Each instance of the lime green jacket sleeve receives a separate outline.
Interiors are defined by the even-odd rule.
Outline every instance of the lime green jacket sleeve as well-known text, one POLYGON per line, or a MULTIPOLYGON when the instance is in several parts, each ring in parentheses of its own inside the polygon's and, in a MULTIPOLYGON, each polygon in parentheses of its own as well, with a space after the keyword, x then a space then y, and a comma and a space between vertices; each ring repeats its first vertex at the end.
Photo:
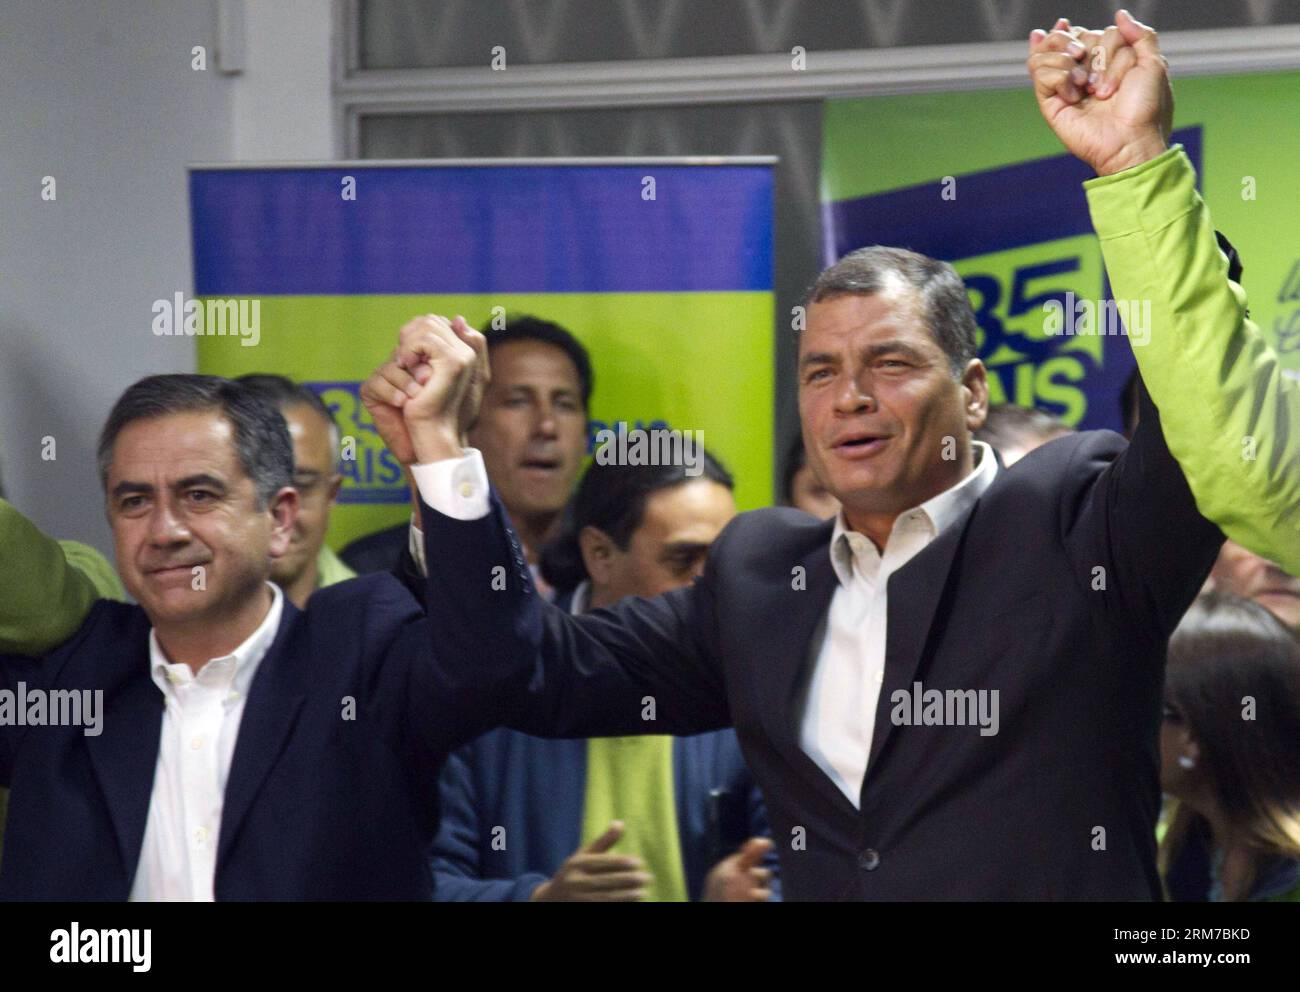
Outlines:
POLYGON ((322 545, 317 561, 318 577, 318 587, 322 588, 356 577, 357 573, 347 566, 329 546, 322 545))
POLYGON ((8 502, 0 498, 0 653, 39 656, 58 646, 77 630, 95 601, 101 598, 125 598, 120 584, 109 563, 92 548, 73 542, 58 542, 44 534, 8 502))
POLYGON ((1218 247, 1209 212, 1195 188, 1195 172, 1180 144, 1130 170, 1088 181, 1084 185, 1115 300, 1150 304, 1150 319, 1140 333, 1130 327, 1131 344, 1142 378, 1159 412, 1166 443, 1182 469, 1201 513, 1238 543, 1300 575, 1300 384, 1282 374, 1276 354, 1247 315, 1245 291, 1227 277, 1227 260, 1218 247))

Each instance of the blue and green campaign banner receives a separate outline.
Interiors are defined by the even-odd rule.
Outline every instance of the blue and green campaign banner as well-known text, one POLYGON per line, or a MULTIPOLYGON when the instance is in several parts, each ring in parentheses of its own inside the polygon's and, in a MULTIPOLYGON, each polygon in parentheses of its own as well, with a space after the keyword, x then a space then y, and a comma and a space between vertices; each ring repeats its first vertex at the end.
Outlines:
MULTIPOLYGON (((1081 183, 1094 173, 1067 153, 1043 121, 1028 83, 1014 90, 931 94, 829 101, 825 110, 822 192, 826 264, 856 248, 876 244, 905 247, 951 262, 964 279, 979 323, 980 355, 990 371, 991 401, 1036 406, 1081 428, 1120 428, 1119 393, 1134 364, 1128 338, 1097 320, 1093 333, 1053 334, 1045 307, 1051 300, 1079 315, 1086 300, 1099 309, 1111 294, 1081 183)), ((1240 252, 1251 314, 1290 370, 1300 370, 1300 199, 1295 190, 1295 164, 1300 157, 1300 72, 1174 79, 1176 111, 1174 140, 1182 143, 1200 176, 1200 187, 1217 227, 1240 252)))
POLYGON ((771 502, 773 425, 772 163, 765 161, 716 159, 708 163, 648 161, 505 164, 359 163, 301 167, 194 167, 189 175, 196 292, 199 301, 256 300, 261 319, 255 335, 196 330, 198 370, 230 377, 256 371, 282 374, 313 386, 333 411, 342 435, 355 439, 355 459, 340 463, 346 480, 328 532, 332 546, 404 519, 407 494, 401 468, 382 444, 359 399, 359 384, 393 350, 399 326, 420 313, 460 314, 484 331, 495 308, 557 322, 572 331, 590 351, 596 374, 588 438, 617 425, 703 431, 703 443, 732 469, 742 510, 771 502))

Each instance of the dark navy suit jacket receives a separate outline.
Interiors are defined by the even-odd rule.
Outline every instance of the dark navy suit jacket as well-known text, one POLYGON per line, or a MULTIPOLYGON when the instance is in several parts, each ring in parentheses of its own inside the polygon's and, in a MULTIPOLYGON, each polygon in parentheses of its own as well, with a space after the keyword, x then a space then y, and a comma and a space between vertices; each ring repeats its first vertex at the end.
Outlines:
MULTIPOLYGON (((219 834, 214 894, 218 900, 429 899, 434 889, 429 854, 437 820, 436 778, 447 753, 501 722, 489 716, 494 705, 463 675, 434 661, 427 620, 408 592, 391 576, 374 574, 318 590, 304 612, 286 602, 279 630, 250 687, 231 765, 219 834), (351 700, 356 719, 344 719, 351 700)), ((40 662, 0 658, 0 688, 103 689, 103 733, 88 738, 80 727, 0 727, 0 783, 12 787, 0 878, 0 900, 127 900, 142 846, 160 740, 164 699, 149 675, 148 619, 140 607, 101 600, 72 639, 40 662)))
POLYGON ((1154 832, 1160 797, 1157 745, 1167 638, 1196 594, 1222 543, 1222 532, 1200 515, 1180 469, 1163 442, 1157 410, 1144 396, 1141 420, 1131 444, 1111 432, 1085 432, 1051 441, 1000 473, 969 511, 889 578, 885 667, 866 772, 856 808, 800 746, 799 727, 817 629, 826 616, 837 582, 828 556, 831 524, 788 509, 740 514, 713 544, 703 577, 690 587, 573 617, 535 596, 519 545, 498 502, 484 520, 458 521, 424 508, 426 540, 439 551, 429 559, 432 631, 438 651, 509 660, 484 672, 512 702, 506 724, 528 734, 577 737, 651 732, 684 735, 734 725, 746 760, 766 800, 781 861, 784 899, 1069 899, 1158 900, 1154 832), (922 691, 999 693, 999 732, 983 736, 973 721, 910 725, 892 719, 899 693, 911 694, 919 682, 922 691), (507 564, 507 589, 491 593, 464 578, 507 564), (655 697, 656 721, 641 719, 646 697, 655 697))

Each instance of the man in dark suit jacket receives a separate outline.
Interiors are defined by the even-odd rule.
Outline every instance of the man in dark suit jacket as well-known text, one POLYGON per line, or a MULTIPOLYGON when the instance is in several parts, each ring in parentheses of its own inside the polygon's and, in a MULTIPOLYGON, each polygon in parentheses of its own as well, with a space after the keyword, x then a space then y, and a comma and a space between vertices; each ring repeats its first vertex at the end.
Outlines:
POLYGON ((0 783, 12 788, 0 883, 0 898, 9 900, 428 899, 433 890, 428 854, 437 823, 435 780, 446 754, 499 722, 481 717, 490 707, 477 690, 432 659, 427 622, 408 592, 391 575, 369 576, 319 590, 301 612, 268 582, 272 560, 288 546, 296 510, 291 439, 274 403, 237 384, 207 376, 155 376, 131 386, 113 410, 101 440, 101 460, 120 573, 139 606, 100 600, 72 637, 40 661, 0 657, 0 692, 21 708, 23 717, 0 720, 0 783))
MULTIPOLYGON (((490 495, 480 459, 457 431, 484 371, 480 337, 429 317, 403 327, 397 361, 379 368, 366 387, 379 430, 413 453, 430 558, 430 610, 438 652, 516 662, 483 668, 514 706, 507 725, 536 735, 690 734, 732 724, 768 804, 788 899, 1158 899, 1154 831, 1159 802, 1157 739, 1166 640, 1210 568, 1223 534, 1200 514, 1149 400, 1131 445, 1111 432, 1081 433, 1047 443, 1007 471, 971 435, 988 408, 985 369, 974 356, 975 325, 961 281, 950 266, 895 248, 855 252, 822 275, 812 290, 800 348, 800 408, 809 461, 845 509, 833 524, 784 509, 743 514, 718 538, 701 581, 686 589, 573 617, 540 602, 500 502, 490 495), (427 418, 398 415, 412 375, 427 418)), ((1035 35, 1031 64, 1044 112, 1066 144, 1104 175, 1180 166, 1160 134, 1172 100, 1152 34, 1127 18, 1122 41, 1133 49, 1111 63, 1122 86, 1109 106, 1093 94, 1084 120, 1071 34, 1035 35)), ((1179 394, 1165 374, 1158 399, 1174 417, 1179 394)))

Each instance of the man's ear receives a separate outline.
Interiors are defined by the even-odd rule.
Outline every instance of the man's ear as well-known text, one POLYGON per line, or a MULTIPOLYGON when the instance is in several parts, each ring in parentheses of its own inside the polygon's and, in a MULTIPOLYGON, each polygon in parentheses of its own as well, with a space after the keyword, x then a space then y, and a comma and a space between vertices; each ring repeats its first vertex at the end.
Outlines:
POLYGON ((331 478, 330 485, 327 494, 327 503, 333 506, 336 502, 344 480, 342 475, 338 474, 334 474, 331 478))
POLYGON ((268 550, 269 556, 274 559, 284 555, 288 549, 294 527, 300 508, 299 495, 295 487, 282 487, 271 499, 267 509, 272 519, 272 528, 268 550))
POLYGON ((973 358, 968 364, 962 376, 965 415, 968 429, 973 432, 982 426, 986 420, 988 409, 988 387, 987 372, 981 360, 973 358))
POLYGON ((593 526, 588 526, 583 528, 578 537, 579 545, 586 571, 592 582, 597 585, 606 585, 610 582, 616 548, 614 541, 603 531, 593 526))

